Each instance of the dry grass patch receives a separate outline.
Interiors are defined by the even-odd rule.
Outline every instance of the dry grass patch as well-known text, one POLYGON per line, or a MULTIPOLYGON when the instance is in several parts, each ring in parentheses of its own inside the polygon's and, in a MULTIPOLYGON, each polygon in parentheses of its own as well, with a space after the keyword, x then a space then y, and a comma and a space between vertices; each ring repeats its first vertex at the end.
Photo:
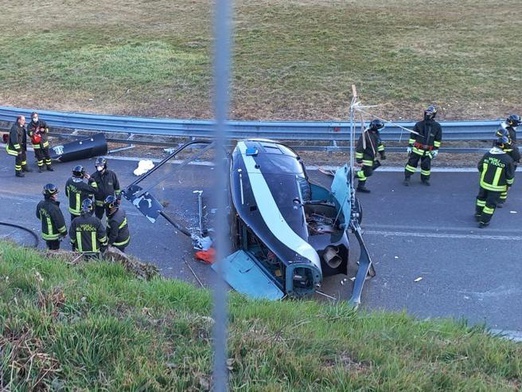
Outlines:
MULTIPOLYGON (((520 109, 521 99, 516 86, 520 84, 522 74, 515 60, 521 56, 522 26, 512 18, 519 0, 435 1, 428 3, 418 0, 320 1, 244 0, 234 3, 234 34, 231 115, 233 119, 294 119, 323 120, 348 118, 351 84, 356 84, 365 103, 383 105, 373 110, 375 114, 394 120, 419 118, 426 104, 436 103, 442 119, 484 119, 501 118, 520 109)), ((0 64, 0 104, 60 110, 182 118, 209 118, 213 116, 212 102, 213 2, 199 0, 161 1, 110 2, 65 0, 57 2, 2 2, 4 17, 0 38, 3 54, 0 64)))

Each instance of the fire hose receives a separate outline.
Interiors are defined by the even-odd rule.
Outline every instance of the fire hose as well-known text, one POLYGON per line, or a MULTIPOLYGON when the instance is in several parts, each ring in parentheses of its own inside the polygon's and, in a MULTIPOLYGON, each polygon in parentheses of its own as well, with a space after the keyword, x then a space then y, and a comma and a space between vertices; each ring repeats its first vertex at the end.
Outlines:
POLYGON ((38 247, 39 243, 39 239, 36 233, 35 233, 31 230, 27 228, 16 224, 5 222, 0 222, 0 225, 5 226, 13 227, 24 231, 30 233, 34 240, 34 244, 33 247, 36 248, 38 247))

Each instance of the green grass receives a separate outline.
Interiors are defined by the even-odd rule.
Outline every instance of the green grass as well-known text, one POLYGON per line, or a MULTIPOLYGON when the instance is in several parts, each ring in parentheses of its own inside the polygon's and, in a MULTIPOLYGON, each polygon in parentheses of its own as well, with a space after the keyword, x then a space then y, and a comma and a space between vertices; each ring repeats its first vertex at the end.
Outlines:
MULTIPOLYGON (((57 391, 197 391, 210 390, 213 355, 212 339, 211 294, 182 282, 157 278, 148 281, 136 279, 117 264, 95 262, 72 265, 61 259, 44 258, 40 253, 1 242, 0 250, 0 389, 12 391, 52 390, 57 391)), ((415 319, 403 313, 355 312, 345 303, 332 304, 303 301, 268 302, 247 300, 233 292, 229 298, 229 336, 227 362, 231 390, 238 391, 507 391, 521 390, 522 382, 522 345, 492 336, 482 327, 445 319, 425 321, 415 319)))
MULTIPOLYGON (((347 118, 352 84, 356 85, 364 103, 382 105, 371 111, 389 119, 417 119, 427 104, 435 103, 441 108, 440 119, 500 118, 519 110, 521 102, 517 86, 521 84, 522 74, 517 61, 522 55, 522 28, 515 16, 519 0, 465 0, 461 1, 373 0, 354 2, 335 0, 313 1, 261 1, 241 0, 234 2, 234 32, 231 117, 237 119, 296 119, 323 120, 347 118)), ((183 118, 210 118, 213 114, 212 104, 213 2, 199 0, 159 1, 98 1, 13 2, 0 0, 3 12, 0 39, 2 54, 0 61, 0 104, 36 108, 183 118)))

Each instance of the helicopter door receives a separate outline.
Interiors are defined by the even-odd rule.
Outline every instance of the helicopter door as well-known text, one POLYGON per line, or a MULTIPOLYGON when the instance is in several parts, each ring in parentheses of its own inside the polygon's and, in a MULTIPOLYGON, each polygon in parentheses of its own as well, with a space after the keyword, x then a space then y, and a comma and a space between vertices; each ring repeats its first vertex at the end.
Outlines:
MULTIPOLYGON (((284 294, 277 286, 262 270, 248 253, 242 250, 238 250, 224 259, 221 264, 223 272, 223 277, 228 284, 235 290, 252 298, 274 300, 283 298, 284 294)), ((218 273, 218 262, 212 264, 212 268, 218 273)))

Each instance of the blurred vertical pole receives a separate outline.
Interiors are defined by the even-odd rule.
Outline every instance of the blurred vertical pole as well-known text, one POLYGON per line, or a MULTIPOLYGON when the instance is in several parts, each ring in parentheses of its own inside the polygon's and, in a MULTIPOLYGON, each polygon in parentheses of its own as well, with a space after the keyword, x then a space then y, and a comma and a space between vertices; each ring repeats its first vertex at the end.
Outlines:
POLYGON ((214 36, 215 40, 214 53, 214 103, 216 151, 215 162, 217 182, 215 193, 217 205, 216 246, 217 255, 216 259, 218 275, 213 294, 213 317, 215 321, 213 332, 214 355, 213 378, 213 391, 220 392, 228 390, 227 349, 228 300, 227 291, 227 286, 224 279, 222 267, 222 262, 228 253, 230 246, 228 242, 228 220, 226 214, 226 206, 227 200, 225 189, 228 182, 228 172, 226 164, 226 149, 229 136, 227 126, 229 103, 229 90, 232 26, 232 2, 228 0, 216 0, 214 20, 214 36))

